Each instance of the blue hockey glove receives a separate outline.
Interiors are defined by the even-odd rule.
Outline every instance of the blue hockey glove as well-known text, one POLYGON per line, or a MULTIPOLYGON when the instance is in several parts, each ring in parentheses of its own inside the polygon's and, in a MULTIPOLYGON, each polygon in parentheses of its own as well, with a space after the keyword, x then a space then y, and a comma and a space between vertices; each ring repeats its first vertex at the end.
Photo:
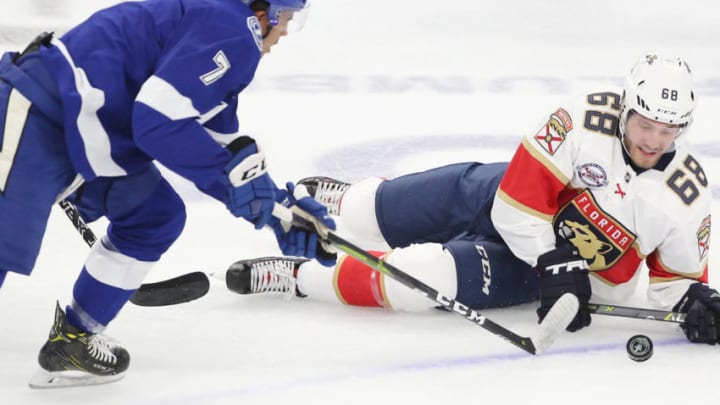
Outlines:
POLYGON ((709 287, 708 285, 700 283, 695 283, 690 286, 685 294, 672 310, 688 314, 681 327, 689 341, 696 343, 706 343, 712 345, 720 342, 720 293, 716 290, 709 287))
MULTIPOLYGON (((314 232, 293 226, 286 230, 278 219, 272 218, 269 222, 275 234, 282 253, 289 256, 300 256, 315 259, 324 266, 332 266, 336 263, 337 257, 335 253, 325 249, 318 239, 318 235, 314 232)), ((309 196, 295 196, 295 185, 289 181, 286 185, 287 190, 279 190, 277 201, 287 207, 296 206, 315 217, 324 225, 333 230, 337 229, 334 221, 329 215, 326 207, 309 196)))
POLYGON ((233 154, 233 158, 225 167, 225 175, 223 182, 227 188, 225 203, 229 211, 237 217, 241 217, 253 223, 256 229, 260 229, 270 222, 278 188, 267 173, 264 155, 259 149, 253 139, 247 136, 242 136, 234 141, 227 147, 233 154))
POLYGON ((536 270, 539 274, 540 280, 540 300, 541 304, 537 311, 539 321, 542 321, 557 300, 565 293, 573 293, 578 299, 580 304, 578 312, 566 330, 573 332, 590 325, 591 321, 590 313, 587 308, 591 293, 588 264, 579 254, 578 249, 568 243, 556 248, 539 256, 537 260, 536 270))

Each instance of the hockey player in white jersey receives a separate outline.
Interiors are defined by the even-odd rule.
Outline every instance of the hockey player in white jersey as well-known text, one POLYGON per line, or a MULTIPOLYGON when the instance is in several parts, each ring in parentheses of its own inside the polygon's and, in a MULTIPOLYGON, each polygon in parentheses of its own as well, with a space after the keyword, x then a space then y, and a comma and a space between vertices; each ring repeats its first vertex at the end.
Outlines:
POLYGON ((238 134, 237 97, 252 81, 261 56, 269 51, 287 31, 288 22, 305 9, 305 0, 149 0, 122 3, 98 12, 57 39, 43 34, 22 52, 6 52, 0 61, 0 120, 3 141, 0 166, 0 285, 9 272, 29 275, 33 269, 52 205, 63 197, 76 205, 86 222, 105 216, 110 222, 106 235, 95 243, 74 286, 72 303, 64 308, 58 305, 49 338, 38 357, 44 373, 30 383, 36 387, 107 382, 122 377, 129 365, 129 352, 101 334, 142 282, 143 278, 181 233, 185 222, 185 205, 153 163, 154 159, 193 182, 200 190, 224 203, 234 216, 244 218, 256 228, 271 226, 284 253, 334 262, 334 256, 316 252, 316 237, 298 228, 285 229, 270 215, 275 202, 305 207, 331 228, 335 225, 322 206, 308 198, 298 201, 284 189, 278 188, 268 174, 261 147, 251 137, 238 134), (80 374, 76 381, 67 373, 80 374))
MULTIPOLYGON (((591 324, 587 303, 591 296, 601 302, 619 305, 635 293, 640 277, 649 277, 648 301, 657 308, 688 313, 682 328, 690 342, 720 343, 720 294, 708 285, 711 196, 705 171, 686 145, 696 104, 690 69, 682 59, 645 55, 635 64, 621 89, 610 88, 588 94, 553 111, 539 129, 526 135, 509 164, 456 164, 389 180, 368 179, 352 185, 320 176, 299 182, 341 219, 343 229, 360 240, 383 243, 393 250, 377 252, 390 263, 448 295, 476 309, 507 306, 540 298, 538 315, 541 320, 555 301, 565 292, 575 293, 582 305, 568 330, 575 331, 591 324), (644 260, 650 274, 639 274, 644 260)), ((349 304, 411 310, 431 307, 435 303, 351 258, 341 256, 333 272, 309 262, 287 258, 262 258, 237 262, 225 275, 229 289, 241 293, 274 290, 349 304)))

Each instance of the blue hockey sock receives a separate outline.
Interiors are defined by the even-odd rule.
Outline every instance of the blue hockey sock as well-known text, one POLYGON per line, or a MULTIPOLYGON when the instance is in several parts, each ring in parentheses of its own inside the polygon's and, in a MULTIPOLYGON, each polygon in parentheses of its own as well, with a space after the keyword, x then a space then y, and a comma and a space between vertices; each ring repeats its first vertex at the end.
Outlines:
POLYGON ((94 333, 100 333, 117 314, 135 291, 111 286, 97 280, 84 268, 76 282, 73 291, 73 304, 67 307, 67 314, 70 324, 80 329, 94 333))

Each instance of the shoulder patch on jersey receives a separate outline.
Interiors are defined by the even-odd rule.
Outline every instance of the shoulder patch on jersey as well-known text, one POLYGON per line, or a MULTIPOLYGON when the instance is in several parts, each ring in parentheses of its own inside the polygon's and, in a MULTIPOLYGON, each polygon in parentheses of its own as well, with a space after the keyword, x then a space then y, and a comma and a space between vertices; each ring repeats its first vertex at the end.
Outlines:
POLYGON ((551 121, 557 122, 558 126, 557 131, 566 134, 573 129, 573 125, 572 120, 568 112, 562 108, 559 108, 551 117, 551 121))
POLYGON ((711 216, 709 215, 703 219, 699 228, 696 234, 697 235, 699 252, 699 257, 701 261, 705 259, 710 248, 711 221, 711 216))
POLYGON ((555 153, 564 141, 567 135, 573 128, 572 120, 569 114, 564 109, 560 108, 551 115, 547 123, 536 133, 535 138, 539 145, 547 152, 551 155, 555 153))
POLYGON ((260 52, 262 52, 263 48, 262 29, 259 21, 256 16, 252 16, 247 18, 247 26, 251 33, 260 52))
POLYGON ((576 167, 576 171, 579 178, 586 186, 593 188, 599 188, 607 186, 609 182, 607 174, 604 168, 598 164, 594 163, 585 163, 576 167))
POLYGON ((220 49, 213 58, 214 63, 217 67, 213 70, 209 72, 204 74, 199 77, 203 84, 207 86, 215 82, 221 78, 230 69, 231 65, 227 57, 224 52, 220 49))
POLYGON ((602 210, 589 190, 585 190, 560 209, 553 222, 554 227, 558 235, 567 235, 567 239, 579 250, 581 256, 588 261, 591 271, 598 271, 608 269, 618 262, 633 245, 637 237, 621 223, 602 210))

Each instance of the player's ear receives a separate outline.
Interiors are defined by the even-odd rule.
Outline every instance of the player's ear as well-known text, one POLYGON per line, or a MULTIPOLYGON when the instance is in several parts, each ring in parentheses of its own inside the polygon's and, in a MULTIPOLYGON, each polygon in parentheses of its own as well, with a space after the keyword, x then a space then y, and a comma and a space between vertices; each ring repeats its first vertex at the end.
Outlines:
POLYGON ((257 17, 261 24, 261 26, 265 26, 269 23, 268 19, 267 12, 266 10, 257 10, 253 12, 256 17, 257 17))
POLYGON ((268 14, 266 10, 257 10, 253 12, 255 13, 254 14, 259 21, 259 26, 260 24, 263 39, 268 35, 269 25, 269 23, 268 14))

